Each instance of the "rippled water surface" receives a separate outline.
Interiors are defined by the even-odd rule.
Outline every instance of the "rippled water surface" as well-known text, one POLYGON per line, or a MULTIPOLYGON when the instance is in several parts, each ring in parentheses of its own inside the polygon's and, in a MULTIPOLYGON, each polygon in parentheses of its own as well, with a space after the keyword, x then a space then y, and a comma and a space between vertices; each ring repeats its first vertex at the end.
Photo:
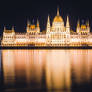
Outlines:
POLYGON ((92 91, 92 50, 4 50, 0 51, 0 92, 88 92, 92 91))

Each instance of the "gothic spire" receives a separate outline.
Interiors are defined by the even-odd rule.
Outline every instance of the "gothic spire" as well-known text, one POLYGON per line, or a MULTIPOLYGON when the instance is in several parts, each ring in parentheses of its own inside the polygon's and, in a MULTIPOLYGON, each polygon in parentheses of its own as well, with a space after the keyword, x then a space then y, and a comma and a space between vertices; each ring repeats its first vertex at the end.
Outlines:
POLYGON ((39 27, 39 20, 37 18, 37 27, 39 27))
POLYGON ((12 26, 12 30, 14 30, 14 26, 12 26))
POLYGON ((69 22, 69 17, 67 15, 66 27, 70 27, 69 22))
POLYGON ((48 22, 50 22, 50 19, 48 14, 48 22))
POLYGON ((77 26, 78 27, 80 27, 80 21, 78 19, 77 26))
POLYGON ((89 19, 86 23, 86 24, 89 28, 89 19))
POLYGON ((50 27, 50 19, 48 14, 47 26, 48 27, 50 27))
POLYGON ((12 26, 12 32, 14 32, 14 26, 12 26))
POLYGON ((57 16, 59 16, 59 8, 57 8, 57 16))
POLYGON ((30 26, 30 22, 31 21, 27 20, 27 26, 30 26))
POLYGON ((48 14, 47 26, 47 32, 51 31, 50 30, 50 19, 48 14))

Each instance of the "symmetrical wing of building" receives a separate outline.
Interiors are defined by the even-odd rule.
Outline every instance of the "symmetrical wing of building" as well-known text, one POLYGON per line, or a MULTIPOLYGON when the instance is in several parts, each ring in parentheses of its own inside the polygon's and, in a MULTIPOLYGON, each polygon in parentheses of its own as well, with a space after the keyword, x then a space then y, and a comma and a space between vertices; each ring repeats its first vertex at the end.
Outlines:
POLYGON ((39 22, 37 19, 37 23, 36 25, 32 24, 31 25, 29 21, 28 20, 26 31, 25 33, 19 33, 15 32, 14 28, 11 29, 13 30, 7 30, 5 27, 4 30, 3 35, 1 43, 2 46, 86 46, 84 45, 88 46, 92 46, 92 35, 90 31, 89 21, 87 21, 85 25, 80 25, 80 23, 78 20, 77 29, 76 27, 76 32, 74 32, 70 30, 69 17, 67 16, 66 26, 64 25, 64 21, 62 17, 61 17, 59 13, 59 8, 57 11, 57 14, 53 20, 52 25, 51 25, 49 16, 48 15, 47 24, 46 30, 45 32, 41 32, 40 29, 39 22))

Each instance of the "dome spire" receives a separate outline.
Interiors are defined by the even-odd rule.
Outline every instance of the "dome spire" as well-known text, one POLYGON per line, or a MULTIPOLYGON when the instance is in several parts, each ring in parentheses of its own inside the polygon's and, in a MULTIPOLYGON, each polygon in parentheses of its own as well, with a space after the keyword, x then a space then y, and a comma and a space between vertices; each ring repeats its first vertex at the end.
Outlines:
POLYGON ((59 16, 59 6, 57 9, 57 16, 59 16))

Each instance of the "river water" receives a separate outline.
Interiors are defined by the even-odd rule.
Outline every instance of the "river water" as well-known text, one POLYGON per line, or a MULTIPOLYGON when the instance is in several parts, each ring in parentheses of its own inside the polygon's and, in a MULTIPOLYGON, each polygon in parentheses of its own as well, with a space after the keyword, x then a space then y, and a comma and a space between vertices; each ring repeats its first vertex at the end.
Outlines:
POLYGON ((92 91, 92 50, 1 50, 0 53, 0 92, 88 92, 92 91))

